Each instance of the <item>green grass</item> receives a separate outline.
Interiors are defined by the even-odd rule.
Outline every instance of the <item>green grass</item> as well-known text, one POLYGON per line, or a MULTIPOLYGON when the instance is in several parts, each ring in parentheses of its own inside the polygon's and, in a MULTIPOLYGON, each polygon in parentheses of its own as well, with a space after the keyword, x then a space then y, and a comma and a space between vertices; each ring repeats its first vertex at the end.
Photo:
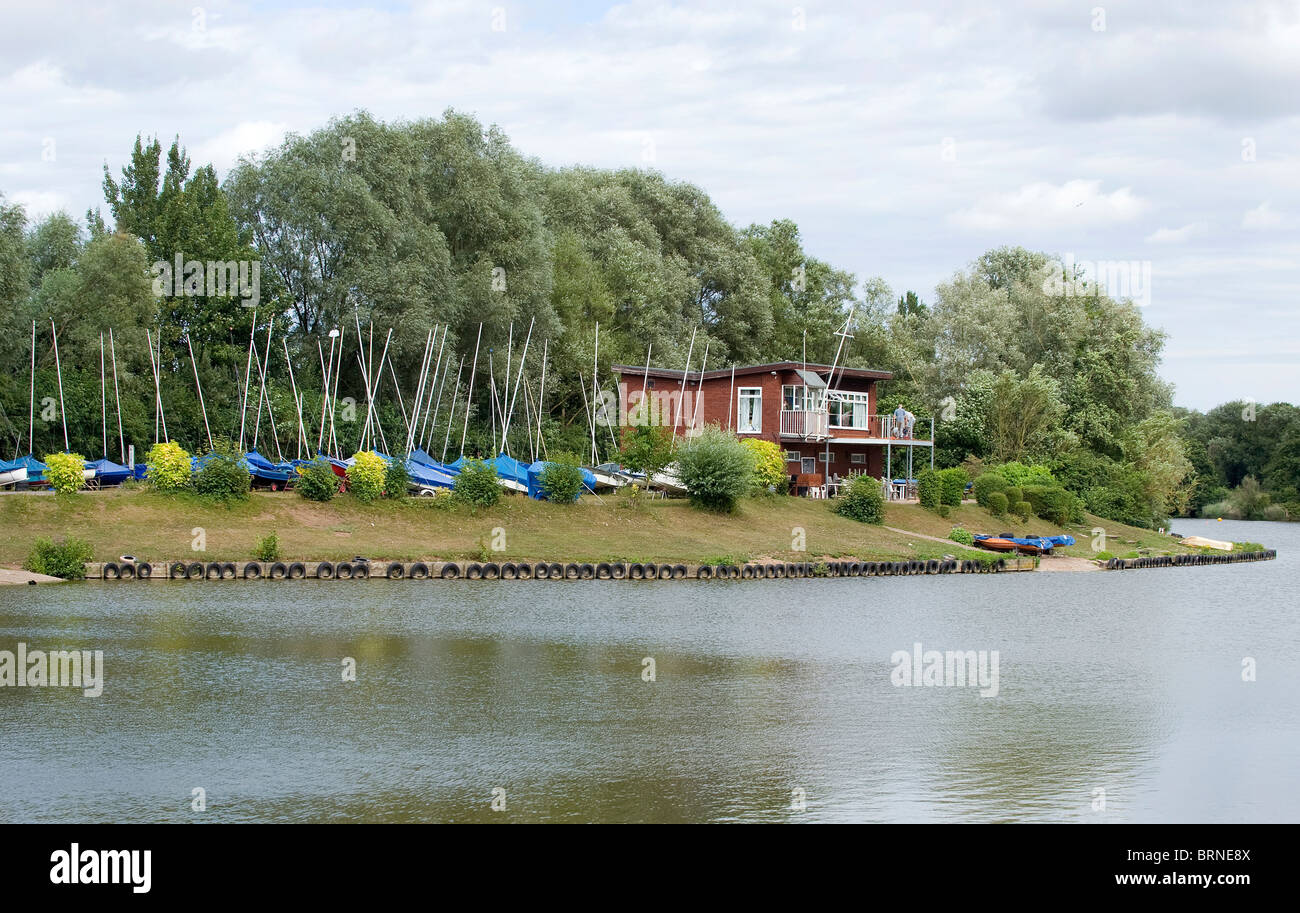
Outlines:
MULTIPOLYGON (((648 499, 634 509, 625 508, 626 495, 587 497, 570 507, 508 495, 492 508, 476 508, 425 499, 363 503, 345 495, 324 503, 308 501, 293 493, 254 492, 247 502, 215 503, 190 494, 168 495, 146 490, 109 490, 64 497, 18 494, 0 496, 0 565, 21 566, 37 537, 59 538, 72 533, 91 542, 95 561, 112 560, 125 553, 155 562, 196 556, 190 545, 200 529, 206 542, 205 560, 237 560, 253 556, 257 542, 272 531, 278 535, 281 554, 288 560, 342 560, 356 555, 393 560, 477 559, 503 530, 506 548, 492 557, 519 560, 737 562, 766 558, 815 562, 820 557, 873 560, 929 559, 949 554, 962 558, 986 558, 990 555, 945 539, 954 525, 986 533, 1048 534, 1063 531, 1043 521, 996 519, 972 504, 954 508, 947 519, 913 505, 887 505, 885 524, 946 540, 939 543, 838 517, 828 501, 766 497, 744 500, 735 514, 723 515, 696 510, 683 500, 648 499), (805 550, 794 548, 802 534, 805 550)), ((1064 553, 1093 558, 1091 527, 1103 526, 1108 532, 1107 548, 1116 553, 1145 548, 1154 554, 1186 552, 1173 538, 1093 518, 1081 527, 1065 529, 1080 541, 1064 553)))

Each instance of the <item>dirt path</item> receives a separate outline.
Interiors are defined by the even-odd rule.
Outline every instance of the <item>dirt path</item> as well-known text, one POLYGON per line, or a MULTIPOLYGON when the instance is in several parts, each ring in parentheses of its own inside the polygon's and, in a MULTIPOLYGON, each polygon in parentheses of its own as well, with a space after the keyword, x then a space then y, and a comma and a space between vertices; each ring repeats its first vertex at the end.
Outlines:
POLYGON ((60 578, 34 573, 18 569, 0 567, 0 585, 25 585, 31 583, 56 583, 63 582, 60 578))

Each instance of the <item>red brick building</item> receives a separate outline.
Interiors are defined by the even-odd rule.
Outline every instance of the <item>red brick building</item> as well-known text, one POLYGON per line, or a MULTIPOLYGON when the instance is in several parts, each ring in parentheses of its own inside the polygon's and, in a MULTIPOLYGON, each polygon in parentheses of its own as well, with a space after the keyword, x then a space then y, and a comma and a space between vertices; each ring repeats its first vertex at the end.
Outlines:
POLYGON ((680 370, 628 365, 612 365, 619 382, 619 420, 622 425, 653 424, 673 428, 682 436, 711 423, 733 430, 739 437, 756 437, 777 443, 786 457, 788 473, 800 488, 815 488, 827 479, 865 472, 875 477, 906 475, 910 458, 913 474, 932 462, 933 426, 931 419, 916 420, 910 431, 891 414, 898 404, 880 400, 879 382, 893 377, 888 371, 837 367, 832 378, 832 366, 786 362, 686 373, 680 370))

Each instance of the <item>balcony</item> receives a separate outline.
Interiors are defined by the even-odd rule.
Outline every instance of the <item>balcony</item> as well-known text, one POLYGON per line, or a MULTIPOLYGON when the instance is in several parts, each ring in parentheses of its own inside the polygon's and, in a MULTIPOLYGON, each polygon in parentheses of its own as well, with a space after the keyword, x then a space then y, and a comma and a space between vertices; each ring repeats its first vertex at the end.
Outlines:
POLYGON ((780 414, 780 437, 816 440, 855 441, 912 445, 933 446, 934 420, 930 418, 917 418, 910 434, 894 420, 892 415, 874 415, 866 417, 865 427, 831 425, 827 411, 794 411, 782 410, 780 414))

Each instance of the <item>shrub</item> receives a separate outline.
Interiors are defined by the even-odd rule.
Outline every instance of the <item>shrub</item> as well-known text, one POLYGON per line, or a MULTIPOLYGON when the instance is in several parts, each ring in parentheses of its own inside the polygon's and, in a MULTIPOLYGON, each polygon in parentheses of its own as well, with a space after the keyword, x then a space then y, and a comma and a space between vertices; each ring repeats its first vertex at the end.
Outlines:
POLYGON ((45 456, 43 461, 47 467, 46 478, 53 490, 61 494, 76 492, 85 486, 86 482, 84 474, 85 460, 81 455, 72 453, 53 453, 45 456))
POLYGON ((72 537, 67 537, 59 544, 45 538, 37 538, 24 565, 25 569, 32 572, 65 579, 83 579, 85 575, 85 564, 93 556, 92 548, 88 542, 72 537))
POLYGON ((942 470, 938 472, 941 490, 940 497, 941 504, 951 506, 960 506, 965 491, 965 487, 969 480, 965 471, 958 467, 942 470))
POLYGON ((987 500, 986 509, 994 515, 1000 517, 1006 514, 1009 505, 1007 495, 1000 491, 993 491, 987 495, 986 500, 987 500))
POLYGON ((1006 496, 1009 504, 1013 505, 1025 499, 1021 488, 1017 486, 1008 486, 1003 492, 1006 496))
POLYGON ((954 527, 950 532, 948 538, 953 541, 965 545, 973 545, 974 541, 973 534, 961 527, 954 527))
POLYGON ((463 502, 486 507, 494 506, 499 500, 501 493, 501 487, 498 483, 498 476, 495 466, 482 460, 468 460, 463 465, 454 485, 453 494, 456 499, 463 502))
POLYGON ((321 502, 329 502, 339 490, 339 479, 329 462, 322 457, 318 457, 307 465, 299 467, 296 489, 300 495, 310 500, 321 502))
POLYGON ((562 452, 556 454, 540 473, 539 484, 546 499, 558 504, 570 504, 577 501, 584 487, 582 472, 579 457, 569 452, 562 452))
POLYGON ((351 493, 363 502, 372 502, 383 495, 388 468, 387 461, 375 451, 362 451, 353 455, 353 465, 348 466, 346 473, 351 493))
POLYGON ((1013 505, 1011 509, 1013 514, 1022 521, 1027 521, 1034 511, 1029 501, 1021 501, 1013 505))
POLYGON ((834 511, 842 516, 865 523, 880 524, 884 522, 884 498, 880 481, 864 474, 855 477, 835 503, 834 511))
POLYGON ((656 425, 638 425, 627 427, 623 430, 619 457, 621 464, 630 471, 643 473, 649 478, 672 463, 675 455, 675 445, 670 431, 667 427, 656 425))
POLYGON ((780 447, 774 442, 753 438, 746 438, 741 441, 742 445, 753 452, 754 463, 753 480, 753 489, 757 492, 768 492, 785 493, 788 487, 789 479, 786 473, 785 461, 780 447))
POLYGON ((930 510, 936 510, 942 500, 942 485, 938 472, 926 467, 918 476, 918 497, 921 507, 930 510))
POLYGON ((951 506, 947 504, 940 504, 936 511, 941 518, 948 518, 951 513, 951 506))
POLYGON ((1057 525, 1064 525, 1072 520, 1082 520, 1082 505, 1078 498, 1059 486, 1041 486, 1032 485, 1024 487, 1023 500, 1029 503, 1034 514, 1057 525))
POLYGON ((251 487, 251 475, 242 455, 230 440, 222 438, 216 440, 213 447, 193 477, 193 487, 199 494, 218 500, 247 500, 251 487))
POLYGON ((398 500, 407 497, 412 480, 404 460, 395 458, 388 462, 385 471, 383 494, 386 498, 398 500))
POLYGON ((277 534, 273 531, 266 536, 258 540, 254 549, 254 557, 261 561, 277 561, 281 556, 280 545, 277 534))
POLYGON ((698 508, 722 512, 733 512, 739 498, 751 490, 754 471, 754 451, 746 447, 731 433, 716 426, 708 426, 681 447, 678 454, 677 469, 678 476, 686 487, 691 503, 698 508))
POLYGON ((1027 465, 1018 461, 1014 461, 995 467, 991 470, 1001 475, 1013 486, 1021 486, 1029 484, 1044 485, 1056 484, 1056 480, 1047 466, 1039 465, 1027 465))
POLYGON ((154 488, 161 491, 180 491, 191 487, 192 471, 190 456, 183 448, 173 442, 161 442, 153 445, 146 454, 145 460, 147 468, 146 477, 154 488))
POLYGON ((991 472, 986 472, 977 477, 974 482, 973 494, 978 505, 987 509, 989 507, 988 497, 995 492, 1005 492, 1008 485, 1004 477, 997 473, 991 472))

